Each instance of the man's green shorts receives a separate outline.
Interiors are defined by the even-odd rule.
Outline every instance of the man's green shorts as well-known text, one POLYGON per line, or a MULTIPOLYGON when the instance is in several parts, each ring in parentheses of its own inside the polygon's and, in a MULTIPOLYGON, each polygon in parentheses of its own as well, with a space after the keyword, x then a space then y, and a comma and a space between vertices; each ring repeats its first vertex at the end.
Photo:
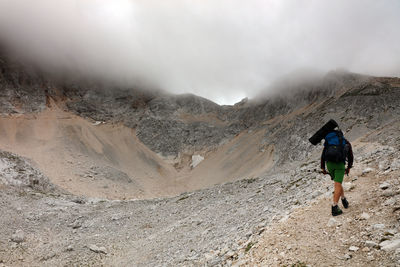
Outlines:
POLYGON ((329 173, 335 182, 342 183, 343 181, 344 176, 345 172, 345 165, 344 163, 340 163, 330 162, 328 160, 327 165, 327 166, 329 173))

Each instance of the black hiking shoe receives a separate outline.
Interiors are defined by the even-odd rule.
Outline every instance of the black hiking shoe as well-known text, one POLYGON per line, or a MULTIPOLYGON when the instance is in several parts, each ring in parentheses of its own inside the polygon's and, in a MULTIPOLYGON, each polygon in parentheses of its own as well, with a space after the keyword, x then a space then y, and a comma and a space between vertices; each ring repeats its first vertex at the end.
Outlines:
POLYGON ((342 204, 345 209, 347 209, 349 206, 349 204, 346 198, 342 198, 344 199, 341 199, 342 204))
POLYGON ((336 216, 341 214, 343 213, 342 210, 337 206, 339 205, 334 205, 336 206, 332 206, 332 216, 336 216))

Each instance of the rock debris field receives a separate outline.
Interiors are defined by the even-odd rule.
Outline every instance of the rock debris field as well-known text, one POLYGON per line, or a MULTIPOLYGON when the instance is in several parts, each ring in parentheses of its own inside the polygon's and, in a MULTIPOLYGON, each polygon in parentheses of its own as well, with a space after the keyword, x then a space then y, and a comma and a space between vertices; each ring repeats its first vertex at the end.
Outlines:
MULTIPOLYGON (((311 177, 307 182, 303 182, 301 177, 287 173, 272 176, 267 178, 248 179, 216 186, 209 189, 187 193, 171 198, 147 200, 132 200, 122 201, 77 197, 60 192, 57 188, 41 189, 27 181, 25 186, 2 186, 1 207, 2 212, 1 225, 8 225, 1 232, 1 261, 4 266, 23 265, 102 265, 126 266, 130 264, 140 266, 146 265, 150 266, 199 265, 205 264, 214 265, 223 264, 227 259, 236 257, 235 253, 260 234, 270 222, 278 220, 288 215, 291 209, 314 199, 328 190, 323 184, 326 178, 316 173, 306 172, 316 167, 314 163, 301 168, 305 176, 311 177)), ((23 166, 25 175, 18 177, 23 184, 31 172, 36 172, 27 162, 9 153, 2 153, 2 162, 8 162, 10 172, 23 166)))

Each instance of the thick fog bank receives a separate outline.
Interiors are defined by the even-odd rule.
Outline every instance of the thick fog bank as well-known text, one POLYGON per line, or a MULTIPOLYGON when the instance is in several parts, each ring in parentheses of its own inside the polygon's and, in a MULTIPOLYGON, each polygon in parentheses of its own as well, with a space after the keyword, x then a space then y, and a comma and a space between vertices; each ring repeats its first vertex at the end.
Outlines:
POLYGON ((203 1, 181 0, 160 1, 120 0, 111 1, 101 0, 0 0, 0 39, 10 49, 21 57, 39 64, 49 70, 56 72, 71 72, 100 78, 125 85, 144 84, 148 87, 161 88, 174 93, 190 92, 210 99, 219 103, 233 103, 247 96, 254 96, 281 77, 299 69, 310 68, 324 72, 342 67, 351 71, 375 75, 400 76, 400 2, 396 0, 375 1, 371 0, 304 1, 224 0, 203 1))

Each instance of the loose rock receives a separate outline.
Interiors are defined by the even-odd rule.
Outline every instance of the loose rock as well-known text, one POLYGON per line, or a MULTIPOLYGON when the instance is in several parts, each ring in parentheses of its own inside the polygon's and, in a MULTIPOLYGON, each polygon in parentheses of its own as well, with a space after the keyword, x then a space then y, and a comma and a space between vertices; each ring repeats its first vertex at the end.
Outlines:
POLYGON ((382 196, 387 197, 391 197, 397 194, 397 192, 395 192, 389 189, 390 190, 385 190, 382 194, 382 196))
POLYGON ((346 191, 350 191, 354 189, 355 187, 356 186, 352 183, 350 182, 347 182, 343 183, 343 189, 346 191))
POLYGON ((385 228, 385 225, 383 224, 375 224, 371 227, 373 227, 373 229, 378 230, 385 228))
POLYGON ((362 172, 362 176, 363 175, 367 174, 373 171, 373 168, 367 167, 369 168, 365 168, 362 172))
POLYGON ((349 249, 349 251, 351 251, 355 252, 359 250, 359 247, 355 246, 350 246, 349 249))
POLYGON ((387 251, 394 251, 399 248, 400 248, 400 239, 395 239, 397 240, 387 240, 380 243, 379 246, 380 246, 382 250, 387 251))
POLYGON ((100 253, 107 254, 106 248, 104 247, 99 247, 95 245, 91 244, 93 245, 89 245, 89 249, 92 251, 96 253, 100 253))
POLYGON ((24 231, 19 229, 20 230, 16 230, 16 232, 12 235, 11 240, 16 243, 21 243, 25 241, 25 235, 24 231))
POLYGON ((396 204, 396 199, 394 198, 389 198, 391 199, 387 199, 383 204, 385 206, 392 206, 396 204))
POLYGON ((399 232, 395 229, 391 229, 387 230, 384 234, 386 236, 393 236, 399 232))
POLYGON ((380 187, 379 185, 380 189, 384 190, 388 189, 391 185, 389 183, 385 182, 384 181, 381 185, 380 183, 380 187))
POLYGON ((380 246, 375 242, 371 241, 365 241, 365 246, 370 247, 376 248, 380 246))
POLYGON ((361 220, 368 220, 370 217, 371 216, 367 213, 363 212, 360 217, 361 220))
POLYGON ((367 247, 365 247, 361 250, 364 252, 368 252, 371 250, 367 247))
POLYGON ((338 224, 337 220, 334 218, 330 218, 327 224, 328 227, 330 227, 334 226, 338 224))
POLYGON ((352 256, 348 254, 345 254, 344 256, 344 260, 348 260, 352 258, 352 256))

